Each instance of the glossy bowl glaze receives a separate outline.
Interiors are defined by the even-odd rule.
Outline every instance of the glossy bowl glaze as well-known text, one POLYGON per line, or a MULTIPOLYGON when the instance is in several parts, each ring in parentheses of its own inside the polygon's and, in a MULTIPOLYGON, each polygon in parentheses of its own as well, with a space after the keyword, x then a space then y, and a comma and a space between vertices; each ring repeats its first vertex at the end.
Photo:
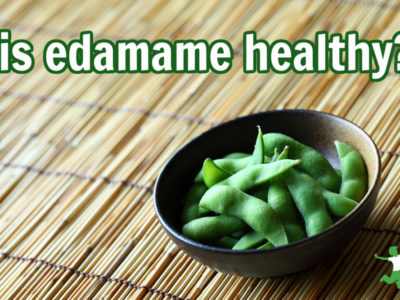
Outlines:
POLYGON ((250 277, 271 277, 285 275, 303 270, 334 256, 339 254, 361 228, 372 211, 379 190, 381 162, 379 152, 373 141, 364 131, 354 124, 342 118, 329 114, 315 111, 303 110, 281 110, 254 114, 232 120, 212 128, 189 142, 176 152, 167 163, 161 172, 156 183, 154 203, 157 216, 170 238, 185 252, 199 262, 221 272, 250 277), (269 249, 257 250, 236 251, 208 246, 189 239, 181 234, 182 225, 180 219, 182 207, 182 201, 193 182, 195 176, 200 169, 205 158, 219 158, 231 152, 252 152, 257 132, 256 125, 261 125, 263 133, 278 132, 285 134, 321 152, 331 163, 335 168, 340 166, 334 143, 337 140, 347 143, 356 149, 362 156, 366 164, 368 173, 368 192, 356 208, 344 218, 317 235, 283 246, 269 249))

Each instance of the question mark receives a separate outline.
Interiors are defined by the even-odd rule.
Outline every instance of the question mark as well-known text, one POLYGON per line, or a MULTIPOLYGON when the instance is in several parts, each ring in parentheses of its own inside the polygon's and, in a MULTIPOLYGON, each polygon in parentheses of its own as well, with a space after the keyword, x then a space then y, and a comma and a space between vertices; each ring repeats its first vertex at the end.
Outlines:
MULTIPOLYGON (((400 71, 400 52, 398 48, 396 58, 396 72, 400 71)), ((394 46, 400 46, 400 32, 397 32, 394 37, 394 46)))

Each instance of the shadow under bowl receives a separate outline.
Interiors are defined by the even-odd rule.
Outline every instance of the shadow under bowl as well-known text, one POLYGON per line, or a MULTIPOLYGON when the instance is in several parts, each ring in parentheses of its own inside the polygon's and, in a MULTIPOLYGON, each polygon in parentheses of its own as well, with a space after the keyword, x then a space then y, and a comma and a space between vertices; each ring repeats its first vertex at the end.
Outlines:
POLYGON ((281 110, 264 112, 241 117, 214 127, 189 142, 177 151, 167 163, 161 172, 156 183, 154 203, 157 216, 168 235, 182 250, 199 262, 221 272, 250 277, 269 277, 282 276, 303 270, 334 256, 339 254, 361 228, 366 221, 372 210, 379 191, 381 168, 379 151, 370 137, 356 125, 340 117, 316 111, 304 110, 281 110), (205 158, 219 158, 231 152, 252 152, 257 132, 256 125, 261 125, 263 133, 276 132, 285 134, 315 149, 324 155, 334 167, 340 167, 334 141, 338 140, 352 146, 363 156, 368 172, 368 192, 352 212, 319 234, 284 246, 261 250, 236 251, 209 246, 192 240, 182 235, 180 216, 182 209, 182 201, 191 185, 205 158))

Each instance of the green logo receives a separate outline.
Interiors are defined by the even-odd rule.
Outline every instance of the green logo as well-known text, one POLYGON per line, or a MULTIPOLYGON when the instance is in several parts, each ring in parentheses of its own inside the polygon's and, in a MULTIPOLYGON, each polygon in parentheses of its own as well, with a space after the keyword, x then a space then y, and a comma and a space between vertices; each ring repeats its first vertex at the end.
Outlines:
POLYGON ((376 254, 377 253, 374 254, 375 258, 382 260, 389 261, 391 261, 393 265, 393 270, 390 276, 389 276, 385 274, 380 278, 380 282, 384 282, 388 284, 391 284, 396 283, 398 289, 400 289, 400 256, 398 253, 398 247, 396 246, 391 246, 388 251, 390 256, 391 257, 381 257, 376 254))

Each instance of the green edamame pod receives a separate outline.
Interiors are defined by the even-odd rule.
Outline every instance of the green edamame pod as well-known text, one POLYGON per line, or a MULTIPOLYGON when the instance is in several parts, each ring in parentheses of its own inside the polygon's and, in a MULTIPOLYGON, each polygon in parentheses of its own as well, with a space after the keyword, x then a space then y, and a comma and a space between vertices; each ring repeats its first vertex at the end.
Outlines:
POLYGON ((314 181, 315 188, 319 188, 321 190, 322 196, 325 201, 328 211, 332 217, 338 217, 339 219, 345 216, 357 206, 357 202, 343 195, 336 193, 330 191, 326 189, 310 176, 308 174, 298 170, 295 170, 300 174, 301 174, 305 177, 307 177, 309 181, 314 181))
POLYGON ((306 237, 306 234, 304 230, 302 225, 302 221, 299 215, 293 202, 293 200, 287 187, 279 176, 271 180, 268 192, 268 203, 274 210, 278 215, 282 222, 288 237, 289 242, 293 242, 302 239, 306 237))
MULTIPOLYGON (((247 156, 240 158, 228 158, 216 159, 212 161, 220 168, 231 174, 237 173, 238 171, 242 170, 247 167, 252 156, 248 155, 247 156)), ((203 177, 202 168, 196 176, 195 181, 196 182, 203 182, 203 177)), ((264 163, 268 163, 271 162, 271 158, 265 155, 264 159, 264 163)))
POLYGON ((279 152, 277 148, 275 148, 274 151, 274 153, 271 158, 271 162, 277 161, 278 160, 279 152))
POLYGON ((251 156, 247 153, 239 152, 234 152, 232 153, 231 153, 225 156, 224 159, 237 159, 251 156))
MULTIPOLYGON (((271 180, 268 192, 268 204, 273 208, 280 218, 286 231, 288 238, 289 242, 293 242, 302 239, 306 237, 306 234, 304 230, 302 225, 302 221, 296 209, 289 191, 287 187, 282 180, 281 176, 277 176, 271 180)), ((277 161, 288 158, 289 149, 286 145, 281 153, 275 147, 275 154, 271 161, 277 161)))
POLYGON ((232 237, 228 235, 229 236, 225 236, 216 241, 211 242, 210 245, 222 248, 231 249, 238 241, 238 239, 232 237))
POLYGON ((365 196, 367 189, 367 173, 365 165, 363 160, 361 156, 358 152, 348 145, 339 141, 335 141, 336 146, 340 162, 342 174, 342 183, 340 189, 340 194, 341 194, 358 202, 365 196))
POLYGON ((236 188, 229 186, 215 185, 205 193, 200 201, 200 206, 211 210, 218 213, 239 218, 246 222, 252 229, 261 233, 269 241, 276 246, 287 244, 288 242, 287 236, 281 221, 278 216, 270 206, 265 202, 249 195, 236 188))
POLYGON ((233 216, 223 215, 217 216, 208 216, 195 219, 184 225, 182 229, 182 233, 187 237, 197 241, 214 241, 223 237, 224 236, 236 231, 243 229, 247 227, 246 223, 240 219, 233 216))
MULTIPOLYGON (((322 196, 322 190, 315 180, 305 173, 300 173, 293 169, 286 172, 282 177, 288 188, 296 206, 300 213, 303 217, 305 222, 307 235, 310 236, 317 234, 332 225, 333 222, 331 217, 328 212, 324 198, 322 196)), ((202 199, 208 194, 206 192, 202 199)), ((200 200, 200 206, 202 201, 200 200)))
POLYGON ((250 249, 255 247, 259 244, 265 241, 266 241, 265 236, 260 233, 256 231, 250 231, 241 237, 237 242, 232 248, 234 250, 245 250, 250 249))
POLYGON ((267 182, 263 184, 254 188, 247 190, 246 193, 254 197, 255 197, 264 201, 267 201, 269 185, 269 182, 267 182))
MULTIPOLYGON (((248 163, 249 163, 251 156, 245 156, 247 157, 239 158, 228 158, 216 159, 212 161, 218 166, 218 167, 227 172, 233 174, 247 167, 248 163)), ((201 169, 197 175, 195 179, 195 182, 203 182, 203 170, 201 169)))
POLYGON ((339 178, 342 178, 342 174, 341 169, 335 168, 334 169, 339 178))
POLYGON ((217 183, 216 185, 228 185, 236 188, 240 190, 245 191, 253 188, 258 186, 283 173, 289 169, 301 163, 301 160, 290 160, 286 159, 266 164, 262 164, 258 165, 250 166, 236 173, 224 180, 217 183))
POLYGON ((356 207, 358 203, 355 201, 343 195, 331 192, 327 190, 323 189, 322 193, 323 197, 326 201, 328 209, 331 214, 332 215, 336 217, 344 217, 356 207))
POLYGON ((203 179, 206 186, 210 188, 210 187, 219 182, 227 178, 233 174, 227 172, 219 167, 209 158, 208 158, 204 161, 202 170, 203 174, 203 179))
MULTIPOLYGON (((258 198, 262 200, 267 201, 268 197, 269 183, 266 183, 262 185, 248 191, 246 192, 250 195, 254 197, 258 198)), ((277 148, 275 148, 274 154, 271 159, 271 163, 279 160, 286 159, 288 154, 288 147, 285 147, 283 151, 280 154, 277 148)))
POLYGON ((209 212, 209 210, 199 207, 199 202, 201 198, 207 190, 207 187, 202 183, 195 183, 189 190, 184 203, 182 212, 181 217, 183 224, 185 224, 192 220, 203 216, 209 212))
POLYGON ((278 156, 277 160, 287 159, 288 157, 289 151, 289 147, 287 146, 285 146, 281 153, 278 156))
POLYGON ((274 246, 269 242, 266 243, 258 247, 257 249, 264 249, 273 248, 274 246))
POLYGON ((302 163, 298 167, 306 172, 323 186, 329 190, 334 192, 338 192, 340 187, 340 179, 335 172, 333 168, 324 156, 317 151, 283 134, 277 133, 269 133, 264 135, 264 139, 265 155, 273 155, 275 147, 281 150, 287 145, 290 149, 289 158, 298 158, 302 160, 302 163))
POLYGON ((261 130, 260 126, 258 126, 258 135, 256 141, 256 142, 253 153, 249 162, 249 166, 253 165, 260 164, 264 163, 264 149, 263 138, 263 134, 261 130))
POLYGON ((286 145, 282 151, 283 152, 279 152, 277 148, 275 148, 274 153, 274 154, 271 160, 272 162, 288 158, 289 147, 287 146, 286 145))
POLYGON ((234 232, 230 234, 230 236, 236 239, 238 239, 242 237, 246 232, 245 230, 240 230, 235 232, 234 232))

